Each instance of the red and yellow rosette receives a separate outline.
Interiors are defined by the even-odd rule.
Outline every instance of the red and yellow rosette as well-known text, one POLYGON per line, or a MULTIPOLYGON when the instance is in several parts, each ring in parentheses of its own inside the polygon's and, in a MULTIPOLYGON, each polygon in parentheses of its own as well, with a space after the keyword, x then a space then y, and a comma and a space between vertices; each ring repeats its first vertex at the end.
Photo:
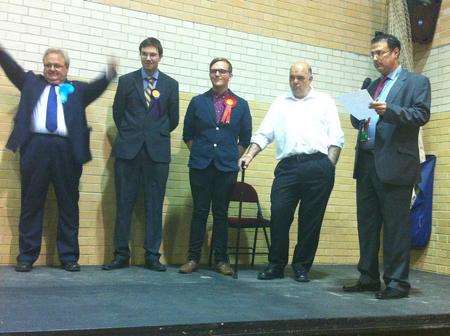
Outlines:
POLYGON ((221 123, 225 124, 229 124, 230 123, 232 110, 237 104, 237 101, 235 97, 233 96, 229 96, 224 100, 226 107, 223 114, 221 119, 221 123))

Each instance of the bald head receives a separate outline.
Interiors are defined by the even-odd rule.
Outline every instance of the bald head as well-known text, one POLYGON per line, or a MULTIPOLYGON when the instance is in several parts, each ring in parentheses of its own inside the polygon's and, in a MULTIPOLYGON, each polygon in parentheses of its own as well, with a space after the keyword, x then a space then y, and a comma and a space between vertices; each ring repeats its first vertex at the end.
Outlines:
POLYGON ((303 61, 298 61, 291 65, 290 72, 290 76, 289 81, 292 93, 295 97, 300 99, 305 97, 311 89, 311 83, 313 79, 311 67, 307 62, 303 61))

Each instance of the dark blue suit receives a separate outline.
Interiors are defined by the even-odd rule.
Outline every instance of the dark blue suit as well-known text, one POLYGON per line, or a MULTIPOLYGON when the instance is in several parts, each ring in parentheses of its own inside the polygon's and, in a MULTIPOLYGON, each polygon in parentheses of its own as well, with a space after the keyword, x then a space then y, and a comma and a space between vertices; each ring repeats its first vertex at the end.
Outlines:
POLYGON ((59 215, 57 245, 60 259, 63 264, 77 261, 79 257, 78 235, 79 217, 78 203, 79 195, 78 185, 82 170, 82 165, 90 160, 89 137, 90 129, 87 124, 85 109, 89 104, 103 93, 110 81, 104 76, 90 83, 85 83, 76 81, 70 82, 76 88, 63 106, 64 117, 67 128, 68 136, 64 137, 32 133, 30 129, 31 117, 35 106, 48 83, 43 76, 34 74, 32 71, 26 72, 16 63, 8 53, 0 49, 0 64, 11 81, 21 92, 19 105, 12 132, 8 140, 6 147, 14 152, 20 148, 21 194, 21 210, 19 228, 19 254, 18 261, 34 263, 40 254, 43 218, 43 209, 49 183, 53 183, 58 202, 58 209, 59 215))
POLYGON ((179 90, 177 81, 160 71, 156 85, 156 89, 160 92, 159 102, 162 115, 154 115, 151 108, 156 108, 153 101, 149 108, 145 101, 143 81, 141 70, 137 70, 120 77, 113 105, 113 116, 118 132, 113 148, 113 155, 115 159, 115 178, 117 209, 114 240, 115 246, 115 255, 117 259, 126 260, 130 259, 129 241, 132 213, 141 186, 143 186, 146 215, 145 226, 146 230, 144 244, 146 261, 153 262, 159 259, 160 255, 159 251, 162 239, 162 210, 171 157, 170 133, 179 125, 179 90))
POLYGON ((239 153, 238 145, 246 149, 250 143, 252 128, 252 123, 248 103, 243 99, 230 92, 236 99, 237 103, 233 109, 229 124, 217 124, 213 101, 213 90, 194 97, 189 104, 184 120, 183 141, 188 142, 192 141, 189 160, 190 174, 190 182, 194 208, 192 216, 188 259, 198 262, 201 255, 201 247, 203 243, 209 210, 212 204, 214 236, 213 243, 216 262, 228 262, 227 243, 228 231, 226 219, 229 201, 229 193, 237 178, 239 153))

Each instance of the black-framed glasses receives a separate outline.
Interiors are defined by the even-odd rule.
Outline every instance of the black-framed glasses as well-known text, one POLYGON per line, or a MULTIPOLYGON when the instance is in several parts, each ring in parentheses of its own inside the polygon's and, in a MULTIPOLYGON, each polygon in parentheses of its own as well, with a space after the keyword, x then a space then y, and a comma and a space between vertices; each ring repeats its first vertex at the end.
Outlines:
POLYGON ((372 58, 376 56, 378 58, 379 58, 383 57, 393 51, 391 50, 376 50, 371 52, 370 52, 369 56, 372 58))

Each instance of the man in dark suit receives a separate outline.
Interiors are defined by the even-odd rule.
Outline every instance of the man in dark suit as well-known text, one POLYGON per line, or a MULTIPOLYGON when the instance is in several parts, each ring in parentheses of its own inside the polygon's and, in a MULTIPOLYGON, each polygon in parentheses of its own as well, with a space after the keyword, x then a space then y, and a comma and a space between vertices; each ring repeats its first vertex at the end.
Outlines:
POLYGON ((360 251, 360 258, 358 266, 360 277, 356 284, 342 287, 347 292, 374 291, 376 299, 394 299, 408 296, 410 287, 408 279, 410 256, 410 225, 409 214, 411 194, 413 186, 420 179, 418 140, 419 127, 427 123, 430 117, 430 82, 424 75, 411 73, 399 65, 400 41, 392 35, 377 32, 371 42, 371 53, 375 67, 382 75, 367 88, 375 101, 369 106, 377 112, 378 120, 359 121, 351 116, 352 125, 357 129, 364 128, 363 132, 367 132, 366 138, 359 137, 355 161, 354 177, 357 181, 357 214, 360 251), (380 233, 383 226, 383 258, 384 270, 383 279, 387 288, 381 291, 378 255, 380 244, 380 233))
POLYGON ((115 61, 109 64, 107 74, 90 83, 66 80, 69 66, 69 59, 66 53, 59 49, 48 49, 43 56, 43 75, 36 75, 31 71, 25 72, 0 45, 0 64, 10 80, 20 90, 21 95, 13 129, 7 143, 6 147, 14 152, 20 148, 21 197, 21 210, 19 226, 19 254, 17 258, 16 272, 29 272, 40 254, 44 208, 49 182, 53 183, 57 199, 59 216, 58 222, 57 245, 60 260, 65 271, 80 271, 78 242, 79 212, 78 206, 79 194, 79 181, 82 171, 82 165, 92 159, 89 147, 89 129, 87 123, 85 109, 89 104, 102 94, 115 74, 115 61))
POLYGON ((201 249, 204 240, 207 220, 211 206, 213 215, 213 247, 217 271, 224 275, 234 275, 229 263, 227 251, 228 233, 227 215, 229 202, 230 191, 236 181, 238 170, 238 160, 250 142, 252 125, 248 103, 229 90, 229 82, 232 76, 232 65, 226 58, 214 58, 210 64, 210 79, 213 87, 208 91, 193 98, 188 107, 184 122, 183 139, 190 151, 189 166, 189 172, 191 191, 193 199, 193 211, 191 223, 188 262, 180 267, 179 273, 191 273, 197 270, 201 255, 201 249))
POLYGON ((142 68, 120 77, 113 105, 113 116, 118 132, 113 151, 115 158, 115 177, 117 208, 115 232, 114 236, 115 256, 112 262, 103 266, 103 270, 111 270, 128 267, 130 258, 129 239, 132 214, 140 186, 143 185, 144 193, 146 234, 144 243, 146 268, 156 271, 165 271, 166 267, 159 261, 160 255, 159 251, 162 238, 162 209, 171 156, 170 151, 170 134, 177 126, 179 122, 179 95, 178 82, 157 69, 163 54, 163 49, 160 41, 152 37, 142 41, 139 47, 142 68))

